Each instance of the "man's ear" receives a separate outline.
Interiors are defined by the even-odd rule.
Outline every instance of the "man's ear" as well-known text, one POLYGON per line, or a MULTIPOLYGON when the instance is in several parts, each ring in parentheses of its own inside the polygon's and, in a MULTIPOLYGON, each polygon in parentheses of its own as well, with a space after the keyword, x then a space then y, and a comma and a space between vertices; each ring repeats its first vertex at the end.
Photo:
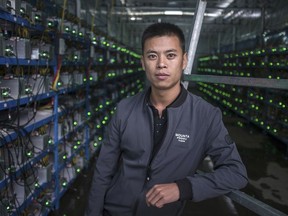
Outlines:
POLYGON ((182 69, 184 70, 186 67, 188 63, 188 55, 186 51, 183 55, 183 65, 182 69))
POLYGON ((145 71, 144 58, 142 54, 141 56, 141 62, 143 70, 145 71))

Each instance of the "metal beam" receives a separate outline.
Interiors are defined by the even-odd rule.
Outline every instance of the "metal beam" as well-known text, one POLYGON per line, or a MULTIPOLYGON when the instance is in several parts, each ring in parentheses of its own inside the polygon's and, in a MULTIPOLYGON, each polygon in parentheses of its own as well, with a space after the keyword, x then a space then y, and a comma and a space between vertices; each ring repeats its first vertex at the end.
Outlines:
POLYGON ((233 191, 225 195, 235 202, 241 205, 255 213, 259 214, 257 215, 274 216, 286 216, 288 215, 276 209, 248 195, 243 192, 239 191, 233 191))
MULTIPOLYGON (((151 6, 124 6, 126 7, 120 6, 115 6, 114 9, 118 11, 120 11, 124 9, 122 8, 129 9, 135 11, 155 11, 161 10, 159 11, 172 10, 176 10, 174 9, 190 12, 196 11, 196 8, 194 7, 177 7, 173 6, 169 7, 169 6, 166 7, 153 5, 153 7, 151 6)), ((242 10, 247 11, 247 10, 255 12, 256 11, 260 11, 263 9, 259 7, 231 7, 227 8, 223 7, 208 7, 205 9, 214 11, 217 10, 229 10, 240 11, 242 10)))
MULTIPOLYGON (((194 60, 195 58, 196 49, 198 44, 199 37, 201 29, 204 16, 205 10, 207 3, 206 1, 200 0, 199 1, 197 5, 197 11, 195 17, 193 31, 191 32, 191 36, 190 40, 189 49, 187 54, 188 62, 186 67, 183 73, 184 74, 188 75, 191 74, 192 69, 194 60)), ((187 90, 189 83, 190 82, 188 82, 184 80, 183 85, 187 90)))
POLYGON ((202 82, 213 83, 220 83, 232 85, 244 86, 255 87, 263 88, 282 89, 288 89, 288 79, 277 79, 257 78, 245 77, 227 76, 207 75, 200 75, 196 74, 186 75, 184 73, 183 80, 186 81, 202 82))

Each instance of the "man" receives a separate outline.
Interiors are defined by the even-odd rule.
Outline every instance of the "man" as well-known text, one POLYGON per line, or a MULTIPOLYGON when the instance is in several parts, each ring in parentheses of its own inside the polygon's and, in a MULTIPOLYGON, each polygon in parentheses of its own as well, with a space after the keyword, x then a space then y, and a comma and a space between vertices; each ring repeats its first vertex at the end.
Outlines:
POLYGON ((187 63, 187 54, 185 50, 185 41, 183 33, 177 26, 167 23, 159 23, 149 26, 142 35, 142 66, 151 85, 149 89, 134 96, 123 100, 118 104, 116 113, 109 124, 108 131, 97 161, 86 216, 173 216, 180 215, 186 200, 198 201, 222 195, 232 190, 243 188, 247 183, 246 169, 241 160, 235 145, 223 124, 220 110, 207 103, 202 99, 188 92, 181 84, 181 74, 187 63), (214 171, 210 173, 196 174, 197 169, 206 156, 210 156, 214 164, 214 171))

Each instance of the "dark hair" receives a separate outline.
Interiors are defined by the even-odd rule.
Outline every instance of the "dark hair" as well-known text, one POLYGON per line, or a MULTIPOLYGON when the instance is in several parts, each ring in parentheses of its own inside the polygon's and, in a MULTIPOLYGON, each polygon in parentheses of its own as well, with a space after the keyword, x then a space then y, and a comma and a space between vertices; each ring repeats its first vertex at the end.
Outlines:
POLYGON ((143 33, 142 35, 142 39, 141 43, 142 47, 142 53, 144 49, 144 45, 147 39, 158 36, 177 36, 180 42, 180 43, 183 53, 185 52, 185 38, 182 30, 177 26, 173 24, 169 23, 154 23, 146 28, 143 33))

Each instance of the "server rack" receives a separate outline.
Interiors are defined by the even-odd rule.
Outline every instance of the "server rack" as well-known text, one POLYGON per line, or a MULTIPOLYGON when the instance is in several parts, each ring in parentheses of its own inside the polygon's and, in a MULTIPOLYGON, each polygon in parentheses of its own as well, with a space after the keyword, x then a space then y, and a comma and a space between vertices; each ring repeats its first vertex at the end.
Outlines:
MULTIPOLYGON (((198 62, 198 72, 199 76, 207 76, 207 80, 211 79, 218 80, 215 84, 206 83, 204 77, 203 82, 198 82, 198 89, 208 97, 252 123, 256 125, 265 132, 275 137, 286 145, 286 156, 288 156, 288 116, 287 109, 288 103, 287 82, 288 78, 287 67, 288 67, 287 60, 288 53, 287 44, 283 43, 269 43, 268 39, 264 38, 267 42, 263 48, 247 49, 238 51, 218 53, 212 55, 199 57, 198 62)), ((279 39, 279 32, 273 36, 270 33, 269 38, 277 38, 277 41, 284 41, 279 39)), ((287 31, 282 31, 281 35, 287 36, 287 31)))
POLYGON ((114 112, 116 103, 121 99, 137 93, 143 89, 144 79, 138 55, 117 42, 94 29, 76 14, 76 6, 69 1, 62 5, 53 1, 15 1, 11 4, 3 3, 0 8, 0 19, 1 25, 0 46, 3 51, 0 55, 0 71, 1 75, 0 90, 0 117, 1 121, 0 132, 1 136, 0 151, 0 214, 4 216, 36 213, 42 215, 46 215, 53 209, 58 209, 60 199, 81 171, 95 154, 101 145, 105 128, 114 112))

